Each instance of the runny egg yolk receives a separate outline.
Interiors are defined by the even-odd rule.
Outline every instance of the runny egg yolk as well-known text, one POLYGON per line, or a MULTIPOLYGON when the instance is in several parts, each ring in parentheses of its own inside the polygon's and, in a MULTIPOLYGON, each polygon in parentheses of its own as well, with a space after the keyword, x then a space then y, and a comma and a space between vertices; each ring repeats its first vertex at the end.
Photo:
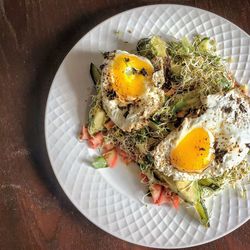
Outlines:
POLYGON ((211 136, 208 131, 203 128, 194 128, 184 137, 180 141, 175 148, 172 149, 170 156, 171 164, 176 168, 181 171, 188 172, 195 172, 199 173, 203 171, 208 165, 212 159, 213 155, 211 151, 211 136))
POLYGON ((121 97, 126 100, 127 99, 135 99, 140 96, 144 94, 147 84, 152 82, 153 67, 151 63, 145 58, 145 59, 132 54, 117 54, 114 59, 111 67, 112 85, 113 90, 121 97))

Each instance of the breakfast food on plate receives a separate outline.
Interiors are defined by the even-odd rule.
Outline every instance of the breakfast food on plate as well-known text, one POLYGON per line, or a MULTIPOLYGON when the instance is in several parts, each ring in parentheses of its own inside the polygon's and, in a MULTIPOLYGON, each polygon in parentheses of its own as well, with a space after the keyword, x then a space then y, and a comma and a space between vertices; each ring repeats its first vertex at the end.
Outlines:
POLYGON ((225 61, 216 52, 216 42, 212 39, 198 35, 191 41, 185 37, 179 41, 166 41, 157 36, 142 39, 138 41, 136 54, 118 50, 104 53, 104 61, 100 68, 91 63, 90 71, 97 93, 93 98, 87 126, 83 126, 80 136, 80 140, 87 140, 90 147, 95 148, 100 148, 102 153, 93 163, 94 168, 115 167, 119 154, 126 164, 133 161, 139 165, 141 172, 141 180, 148 188, 153 203, 160 205, 168 203, 178 208, 180 200, 193 206, 204 226, 209 226, 209 218, 205 202, 207 197, 215 194, 228 184, 235 186, 241 183, 242 179, 249 176, 250 170, 248 159, 250 143, 250 101, 245 88, 237 84, 225 65, 225 61))
POLYGON ((154 68, 151 62, 147 58, 125 52, 126 51, 117 51, 106 54, 104 62, 104 67, 102 71, 101 82, 101 86, 102 104, 103 108, 106 112, 108 117, 121 129, 129 132, 133 129, 137 130, 145 126, 147 120, 157 109, 161 107, 164 101, 164 91, 157 87, 157 77, 155 77, 154 68))

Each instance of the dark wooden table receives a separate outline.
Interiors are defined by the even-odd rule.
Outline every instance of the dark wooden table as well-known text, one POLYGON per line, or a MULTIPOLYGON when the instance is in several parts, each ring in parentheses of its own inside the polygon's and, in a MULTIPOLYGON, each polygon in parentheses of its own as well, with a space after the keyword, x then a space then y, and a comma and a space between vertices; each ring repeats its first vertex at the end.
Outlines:
MULTIPOLYGON (((175 3, 195 6, 209 10, 226 18, 238 25, 248 33, 250 33, 250 1, 224 0, 207 1, 203 0, 156 1, 136 0, 131 1, 105 0, 0 0, 0 136, 0 249, 122 249, 142 249, 144 248, 120 240, 104 232, 95 226, 79 213, 62 191, 53 173, 46 151, 43 125, 46 100, 52 80, 63 58, 71 48, 86 32, 105 19, 119 12, 142 5, 157 3, 175 3)), ((200 247, 200 249, 250 249, 250 221, 232 233, 223 238, 200 247)))

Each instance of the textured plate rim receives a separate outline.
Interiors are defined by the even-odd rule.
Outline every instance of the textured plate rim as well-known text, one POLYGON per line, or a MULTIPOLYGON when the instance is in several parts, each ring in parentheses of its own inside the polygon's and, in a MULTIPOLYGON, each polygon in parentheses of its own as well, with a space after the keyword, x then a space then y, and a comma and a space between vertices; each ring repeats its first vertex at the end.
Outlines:
MULTIPOLYGON (((53 161, 52 160, 50 151, 48 149, 48 137, 47 120, 48 108, 50 96, 52 92, 51 90, 55 82, 59 69, 64 62, 66 58, 80 41, 81 40, 90 33, 115 17, 122 15, 126 13, 141 9, 157 7, 167 7, 169 6, 182 8, 182 7, 191 9, 195 9, 199 11, 205 12, 213 15, 228 23, 239 30, 245 35, 250 38, 249 34, 241 28, 232 22, 225 18, 210 11, 203 9, 187 5, 177 4, 152 4, 148 5, 145 5, 134 8, 129 9, 125 11, 120 12, 104 20, 85 33, 75 44, 68 52, 63 59, 57 70, 50 87, 48 96, 46 101, 45 112, 44 126, 45 130, 45 139, 46 147, 51 166, 53 170, 55 176, 59 184, 69 200, 77 209, 80 213, 92 223, 99 228, 110 235, 130 243, 140 246, 155 248, 160 248, 154 244, 149 245, 149 244, 138 243, 132 240, 126 239, 122 237, 114 232, 109 231, 101 225, 99 225, 87 215, 84 212, 74 201, 70 196, 68 192, 64 187, 62 182, 58 176, 53 165, 53 161)), ((189 245, 175 247, 171 246, 172 247, 161 246, 161 248, 166 249, 171 249, 188 248, 203 245, 212 242, 225 236, 231 233, 240 227, 247 222, 250 218, 250 216, 244 220, 231 229, 212 238, 211 239, 196 243, 193 243, 189 245)))

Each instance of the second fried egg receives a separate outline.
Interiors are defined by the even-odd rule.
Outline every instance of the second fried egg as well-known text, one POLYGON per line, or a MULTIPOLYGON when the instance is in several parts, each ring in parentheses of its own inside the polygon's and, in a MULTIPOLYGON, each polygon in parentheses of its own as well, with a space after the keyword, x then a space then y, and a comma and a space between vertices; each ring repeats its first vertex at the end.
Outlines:
POLYGON ((176 180, 194 180, 209 177, 217 177, 238 165, 246 158, 249 150, 250 136, 250 107, 249 98, 245 96, 238 90, 233 90, 224 95, 218 94, 208 96, 204 104, 205 111, 200 117, 194 118, 186 118, 180 128, 170 133, 156 148, 152 153, 154 160, 154 165, 157 170, 168 176, 172 176, 176 180))

